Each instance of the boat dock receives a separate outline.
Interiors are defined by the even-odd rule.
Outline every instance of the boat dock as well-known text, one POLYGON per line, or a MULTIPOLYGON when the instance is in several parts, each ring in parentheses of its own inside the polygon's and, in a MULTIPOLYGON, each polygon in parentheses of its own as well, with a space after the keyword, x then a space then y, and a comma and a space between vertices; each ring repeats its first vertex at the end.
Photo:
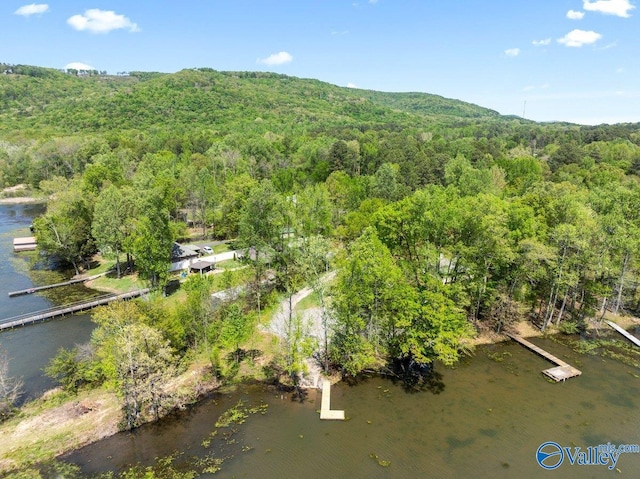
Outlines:
POLYGON ((617 331, 628 339, 636 345, 640 347, 640 339, 639 339, 628 332, 623 328, 618 325, 617 324, 607 320, 605 322, 611 327, 617 331))
POLYGON ((322 381, 322 395, 320 417, 321 420, 345 420, 345 415, 343 410, 330 410, 330 392, 331 384, 327 378, 322 381))
POLYGON ((29 251, 35 251, 37 246, 36 239, 35 237, 21 237, 17 238, 14 238, 13 243, 14 248, 14 252, 29 251))
POLYGON ((115 301, 132 299, 147 294, 150 290, 148 288, 116 295, 107 295, 98 297, 88 301, 83 301, 41 311, 34 313, 30 313, 0 320, 0 331, 17 327, 36 323, 59 317, 64 316, 91 309, 115 301))
POLYGON ((577 369, 553 355, 523 338, 517 335, 509 333, 504 333, 510 338, 536 353, 558 366, 548 369, 542 371, 543 374, 557 382, 581 375, 581 371, 577 369))
POLYGON ((26 289, 10 292, 8 294, 9 297, 13 297, 30 294, 41 291, 71 285, 88 281, 94 280, 106 274, 107 273, 100 274, 83 278, 73 279, 65 282, 47 285, 43 286, 33 287, 26 289))

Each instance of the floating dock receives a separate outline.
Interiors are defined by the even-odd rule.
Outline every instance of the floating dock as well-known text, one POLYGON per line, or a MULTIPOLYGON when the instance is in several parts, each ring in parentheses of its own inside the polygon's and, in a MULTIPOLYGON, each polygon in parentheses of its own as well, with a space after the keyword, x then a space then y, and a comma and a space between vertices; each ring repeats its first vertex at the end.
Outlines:
POLYGON ((132 299, 146 294, 150 291, 149 288, 116 295, 111 295, 103 296, 89 300, 53 308, 35 313, 31 313, 0 320, 0 331, 44 321, 71 314, 91 309, 115 301, 132 299))
POLYGON ((13 243, 14 248, 14 252, 28 251, 32 251, 36 250, 37 244, 35 237, 31 236, 32 237, 24 237, 14 238, 13 243))
POLYGON ((607 320, 608 321, 605 321, 608 325, 617 331, 628 339, 636 345, 640 347, 640 339, 637 338, 615 323, 612 322, 607 320))
POLYGON ((322 395, 320 417, 321 420, 345 420, 345 415, 343 410, 330 410, 330 390, 331 386, 330 381, 324 378, 322 386, 322 395))
POLYGON ((577 369, 532 343, 517 335, 509 333, 505 333, 507 336, 553 363, 557 364, 557 367, 547 369, 542 371, 543 374, 557 382, 563 381, 567 379, 581 375, 581 371, 577 369))

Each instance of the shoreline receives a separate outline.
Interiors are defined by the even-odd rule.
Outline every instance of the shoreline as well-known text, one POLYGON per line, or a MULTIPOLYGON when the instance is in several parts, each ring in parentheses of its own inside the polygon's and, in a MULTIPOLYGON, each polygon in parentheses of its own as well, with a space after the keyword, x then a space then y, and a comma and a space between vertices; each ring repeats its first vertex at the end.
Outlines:
MULTIPOLYGON (((6 439, 0 446, 0 474, 34 466, 38 463, 56 459, 120 432, 118 425, 121 419, 121 409, 115 393, 101 388, 82 392, 76 395, 69 395, 58 388, 47 392, 41 397, 21 407, 16 416, 0 426, 0 435, 6 439)), ((216 390, 234 385, 234 383, 222 384, 208 377, 208 366, 200 361, 190 366, 176 381, 175 387, 183 393, 174 408, 190 407, 216 390)), ((474 347, 501 343, 510 340, 507 336, 490 331, 483 331, 476 336, 471 343, 474 347)), ((560 333, 554 327, 543 333, 526 321, 520 321, 515 328, 516 332, 524 337, 541 337, 560 333)), ((638 319, 624 316, 615 317, 617 323, 626 329, 632 325, 638 324, 638 319)), ((343 380, 334 374, 327 378, 332 384, 343 380)), ((591 321, 588 329, 598 329, 603 326, 591 321)))
MULTIPOLYGON (((0 475, 37 466, 37 464, 60 458, 84 447, 122 432, 119 427, 122 418, 121 405, 116 393, 103 387, 80 392, 75 395, 65 392, 60 388, 49 390, 40 397, 22 406, 15 416, 0 425, 0 435, 4 439, 0 444, 0 475)), ((188 408, 223 386, 214 379, 207 379, 207 366, 197 362, 177 378, 172 386, 179 392, 177 402, 164 416, 178 409, 188 408)), ((155 422, 150 419, 145 424, 155 422)))
POLYGON ((0 198, 0 205, 7 205, 28 204, 32 204, 47 203, 47 198, 27 197, 6 197, 4 198, 0 198))

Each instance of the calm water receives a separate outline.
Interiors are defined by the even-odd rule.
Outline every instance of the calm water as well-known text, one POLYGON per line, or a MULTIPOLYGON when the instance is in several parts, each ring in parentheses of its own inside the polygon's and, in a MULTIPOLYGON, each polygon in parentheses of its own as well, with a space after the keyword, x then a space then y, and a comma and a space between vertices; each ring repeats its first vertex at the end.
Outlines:
MULTIPOLYGON (((49 291, 45 294, 34 294, 9 298, 8 292, 60 281, 65 278, 65 274, 50 272, 43 269, 32 270, 31 260, 34 253, 13 253, 13 237, 32 236, 29 227, 34 217, 42 213, 44 209, 43 205, 0 205, 0 319, 8 318, 13 316, 45 309, 60 304, 92 296, 93 292, 81 286, 67 287, 49 291)), ((69 348, 77 344, 87 342, 94 327, 88 315, 79 315, 61 319, 0 333, 0 347, 7 351, 10 361, 10 374, 15 377, 21 377, 24 382, 22 401, 36 397, 56 385, 53 381, 45 376, 42 370, 61 347, 69 348)))
MULTIPOLYGON (((545 472, 535 461, 536 450, 543 442, 554 441, 564 446, 594 446, 603 443, 640 444, 640 371, 615 360, 580 355, 555 342, 541 339, 533 341, 583 370, 583 376, 552 385, 540 373, 550 364, 516 344, 506 344, 477 349, 476 355, 454 369, 438 368, 441 378, 430 391, 408 393, 399 385, 381 378, 372 378, 354 386, 342 383, 332 387, 332 408, 346 410, 348 422, 319 421, 320 394, 311 393, 307 402, 301 404, 261 386, 247 386, 232 395, 219 396, 162 423, 142 428, 134 434, 122 434, 81 450, 67 459, 88 473, 115 470, 140 462, 150 464, 155 459, 181 450, 181 460, 188 463, 206 452, 202 443, 215 428, 214 424, 221 413, 242 399, 248 404, 268 403, 267 414, 250 417, 239 429, 231 444, 217 443, 218 456, 229 457, 214 477, 233 478, 428 478, 501 477, 536 478, 545 475, 564 478, 609 477, 614 473, 601 466, 570 466, 567 461, 554 472, 545 472), (489 358, 487 353, 505 358, 501 363, 489 358), (388 467, 380 466, 375 456, 382 461, 391 461, 388 467)), ((640 477, 640 454, 621 455, 617 465, 624 477, 640 477)))

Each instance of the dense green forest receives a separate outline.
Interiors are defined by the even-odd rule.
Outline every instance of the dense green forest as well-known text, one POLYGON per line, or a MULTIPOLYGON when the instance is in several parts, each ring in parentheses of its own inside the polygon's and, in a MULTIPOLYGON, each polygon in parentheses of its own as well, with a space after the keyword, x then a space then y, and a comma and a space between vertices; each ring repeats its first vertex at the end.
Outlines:
MULTIPOLYGON (((317 81, 272 74, 191 69, 172 74, 132 72, 126 76, 76 75, 35 67, 0 65, 0 118, 0 185, 28 184, 50 197, 47 212, 35 224, 40 248, 80 269, 93 254, 133 258, 140 275, 157 287, 168 281, 167 264, 173 240, 187 236, 186 221, 194 222, 208 238, 233 239, 238 247, 257 250, 244 300, 213 311, 204 306, 211 284, 199 279, 187 281, 188 301, 170 314, 160 314, 150 306, 100 313, 102 328, 93 345, 99 357, 118 336, 134 344, 142 334, 152 338, 164 361, 157 374, 191 351, 205 349, 221 375, 231 367, 219 358, 223 351, 238 350, 267 305, 308 285, 319 288, 326 319, 324 362, 350 374, 399 365, 424 367, 436 360, 453 364, 478 329, 499 330, 525 318, 540 325, 575 333, 606 312, 636 314, 640 306, 637 257, 640 250, 640 124, 586 126, 528 121, 459 101, 422 93, 386 93, 344 88, 317 81), (337 276, 325 292, 321 276, 334 268, 337 276), (138 329, 117 319, 126 314, 138 329)), ((123 385, 128 375, 114 358, 80 368, 78 354, 60 359, 57 369, 70 385, 110 380, 123 385)), ((294 376, 309 348, 302 329, 294 324, 276 369, 294 376)), ((136 426, 139 411, 128 411, 127 427, 136 426)), ((148 400, 157 409, 160 395, 148 400)))

